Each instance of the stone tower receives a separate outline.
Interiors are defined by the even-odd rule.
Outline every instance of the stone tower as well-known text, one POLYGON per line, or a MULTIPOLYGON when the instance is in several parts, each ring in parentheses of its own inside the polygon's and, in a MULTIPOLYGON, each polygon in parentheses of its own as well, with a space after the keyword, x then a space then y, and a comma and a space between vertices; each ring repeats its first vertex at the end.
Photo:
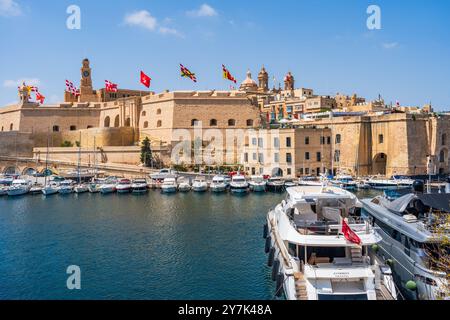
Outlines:
POLYGON ((81 74, 80 89, 80 93, 79 102, 94 102, 98 100, 96 93, 93 88, 92 81, 92 76, 91 72, 90 63, 88 59, 84 59, 82 62, 81 74))
POLYGON ((269 76, 264 66, 263 66, 258 76, 258 83, 259 81, 258 91, 263 92, 268 92, 269 90, 269 86, 268 79, 269 81, 269 76))
POLYGON ((285 90, 288 90, 293 91, 295 87, 295 81, 294 77, 291 72, 287 72, 289 73, 285 76, 284 81, 285 86, 285 90))

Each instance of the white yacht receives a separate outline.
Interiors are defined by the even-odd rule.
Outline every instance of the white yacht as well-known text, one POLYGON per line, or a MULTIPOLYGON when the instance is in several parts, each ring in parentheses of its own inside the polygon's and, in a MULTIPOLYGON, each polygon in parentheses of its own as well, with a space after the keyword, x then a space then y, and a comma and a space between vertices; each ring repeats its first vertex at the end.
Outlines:
POLYGON ((249 191, 249 184, 246 179, 245 176, 237 174, 239 175, 233 175, 230 185, 230 191, 233 193, 237 193, 241 194, 246 193, 249 191))
POLYGON ((415 184, 415 193, 407 193, 393 202, 382 196, 362 200, 365 210, 378 228, 378 232, 382 239, 377 255, 381 258, 392 261, 394 278, 398 286, 406 299, 422 300, 449 299, 448 285, 444 269, 448 270, 448 266, 439 268, 439 253, 449 249, 442 246, 442 240, 449 234, 448 215, 450 211, 450 193, 423 194, 423 183, 415 184))
POLYGON ((0 178, 0 185, 9 185, 7 186, 11 185, 14 180, 15 180, 13 176, 5 175, 1 175, 0 178))
POLYGON ((195 179, 192 186, 192 190, 195 192, 206 192, 208 188, 208 185, 206 181, 205 177, 199 176, 195 178, 195 179))
POLYGON ((145 178, 137 178, 139 179, 134 179, 132 182, 132 193, 139 194, 146 193, 148 192, 148 188, 147 181, 145 178))
POLYGON ((191 191, 191 186, 189 182, 189 181, 184 178, 180 178, 178 182, 178 191, 183 192, 187 192, 191 191))
POLYGON ((30 182, 22 179, 17 179, 13 181, 11 185, 8 189, 7 192, 8 196, 17 196, 24 195, 30 192, 31 186, 30 182))
POLYGON ((161 187, 161 192, 164 193, 173 193, 177 192, 177 188, 178 188, 177 182, 175 178, 166 178, 163 183, 161 187))
POLYGON ((109 177, 100 185, 98 189, 101 194, 108 194, 115 193, 116 191, 116 187, 118 182, 116 178, 114 177, 109 177))
POLYGON ((351 175, 337 175, 335 178, 330 181, 330 183, 334 186, 342 188, 348 190, 354 190, 356 189, 358 184, 353 178, 351 175))
POLYGON ((299 178, 298 183, 299 186, 320 186, 324 185, 325 181, 324 181, 323 177, 307 176, 299 178))
POLYGON ((214 176, 210 184, 210 190, 215 193, 218 193, 225 192, 227 188, 227 184, 225 182, 225 178, 222 176, 216 175, 218 176, 214 176))
POLYGON ((284 293, 287 300, 361 300, 392 299, 397 296, 390 269, 369 253, 369 247, 379 243, 381 238, 370 224, 360 219, 361 205, 356 196, 345 190, 336 187, 304 186, 287 189, 287 198, 267 214, 267 223, 264 227, 264 236, 266 240, 266 251, 269 255, 267 264, 272 267, 272 280, 277 282, 277 297, 284 293))
POLYGON ((250 181, 249 184, 250 190, 254 192, 265 192, 266 190, 266 186, 267 184, 263 177, 264 176, 252 176, 250 181))
POLYGON ((164 181, 164 179, 169 178, 173 178, 177 179, 178 177, 178 172, 174 170, 170 169, 161 169, 159 172, 159 173, 149 175, 152 180, 157 181, 164 181))
POLYGON ((84 184, 77 184, 74 188, 74 192, 78 194, 89 192, 89 188, 88 185, 84 184))
POLYGON ((118 194, 130 193, 132 189, 132 185, 131 180, 127 179, 121 179, 116 186, 116 190, 118 194))
POLYGON ((0 185, 0 196, 2 196, 7 195, 8 187, 9 186, 6 186, 0 185))
POLYGON ((414 182, 413 180, 409 179, 399 179, 395 177, 393 177, 390 179, 383 179, 375 177, 373 177, 369 179, 368 178, 367 183, 371 188, 384 190, 387 189, 396 189, 411 188, 414 182))
POLYGON ((30 189, 30 194, 34 194, 33 195, 37 194, 41 194, 42 192, 43 186, 40 184, 36 183, 32 185, 30 189))
POLYGON ((285 190, 283 179, 282 181, 281 177, 271 177, 267 182, 267 190, 273 192, 281 192, 285 190))
POLYGON ((293 179, 286 179, 284 182, 284 187, 287 188, 294 187, 298 185, 299 184, 295 183, 293 179))
POLYGON ((59 184, 55 182, 49 182, 48 184, 43 187, 42 192, 45 196, 53 195, 59 193, 59 184))
POLYGON ((61 194, 70 194, 74 192, 74 188, 73 181, 71 180, 65 180, 60 182, 58 192, 61 194))

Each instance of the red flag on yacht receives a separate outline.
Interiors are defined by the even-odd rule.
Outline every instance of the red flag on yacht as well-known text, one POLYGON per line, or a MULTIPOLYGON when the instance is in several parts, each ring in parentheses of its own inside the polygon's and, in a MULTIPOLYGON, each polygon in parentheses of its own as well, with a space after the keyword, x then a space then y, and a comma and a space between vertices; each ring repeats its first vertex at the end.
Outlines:
POLYGON ((141 70, 141 74, 140 79, 142 84, 148 88, 150 87, 151 82, 151 78, 142 71, 141 70))
POLYGON ((345 220, 346 219, 343 219, 342 226, 342 232, 347 240, 351 242, 359 245, 361 244, 361 240, 357 234, 352 230, 345 220))

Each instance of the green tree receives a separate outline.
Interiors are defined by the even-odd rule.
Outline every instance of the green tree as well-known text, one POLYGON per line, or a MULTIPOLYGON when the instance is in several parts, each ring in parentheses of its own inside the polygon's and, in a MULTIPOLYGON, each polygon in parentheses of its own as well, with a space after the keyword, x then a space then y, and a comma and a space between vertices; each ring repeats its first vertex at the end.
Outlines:
POLYGON ((61 147, 73 147, 73 143, 70 143, 72 142, 65 140, 67 141, 64 141, 61 145, 61 147))
POLYGON ((149 167, 151 166, 153 158, 152 153, 150 140, 147 136, 142 142, 141 147, 141 157, 140 159, 142 164, 144 164, 144 166, 149 167))

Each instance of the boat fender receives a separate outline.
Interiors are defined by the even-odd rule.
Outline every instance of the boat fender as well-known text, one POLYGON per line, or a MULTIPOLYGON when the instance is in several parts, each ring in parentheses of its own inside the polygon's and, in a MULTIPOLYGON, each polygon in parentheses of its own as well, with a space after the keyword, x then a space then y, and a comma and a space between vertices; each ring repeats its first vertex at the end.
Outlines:
POLYGON ((406 283, 406 288, 411 291, 416 291, 417 289, 417 285, 415 281, 411 280, 406 283))
POLYGON ((276 259, 273 264, 272 275, 272 281, 276 281, 276 277, 279 271, 280 263, 281 262, 277 259, 276 259))
POLYGON ((268 237, 269 230, 268 229, 268 224, 266 224, 268 223, 264 224, 263 233, 264 240, 265 239, 268 237))
POLYGON ((269 235, 266 239, 265 246, 265 252, 266 254, 269 253, 271 246, 271 238, 269 235))
POLYGON ((394 261, 391 259, 387 259, 385 263, 387 263, 385 264, 392 268, 394 265, 394 261))
POLYGON ((275 253, 275 249, 273 246, 270 250, 268 258, 268 263, 267 263, 269 267, 272 267, 273 265, 275 253))
POLYGON ((276 279, 276 297, 281 297, 283 292, 284 274, 282 273, 278 273, 276 279))
POLYGON ((373 252, 377 253, 379 250, 379 246, 377 244, 373 244, 375 245, 372 245, 371 250, 372 248, 373 252))

